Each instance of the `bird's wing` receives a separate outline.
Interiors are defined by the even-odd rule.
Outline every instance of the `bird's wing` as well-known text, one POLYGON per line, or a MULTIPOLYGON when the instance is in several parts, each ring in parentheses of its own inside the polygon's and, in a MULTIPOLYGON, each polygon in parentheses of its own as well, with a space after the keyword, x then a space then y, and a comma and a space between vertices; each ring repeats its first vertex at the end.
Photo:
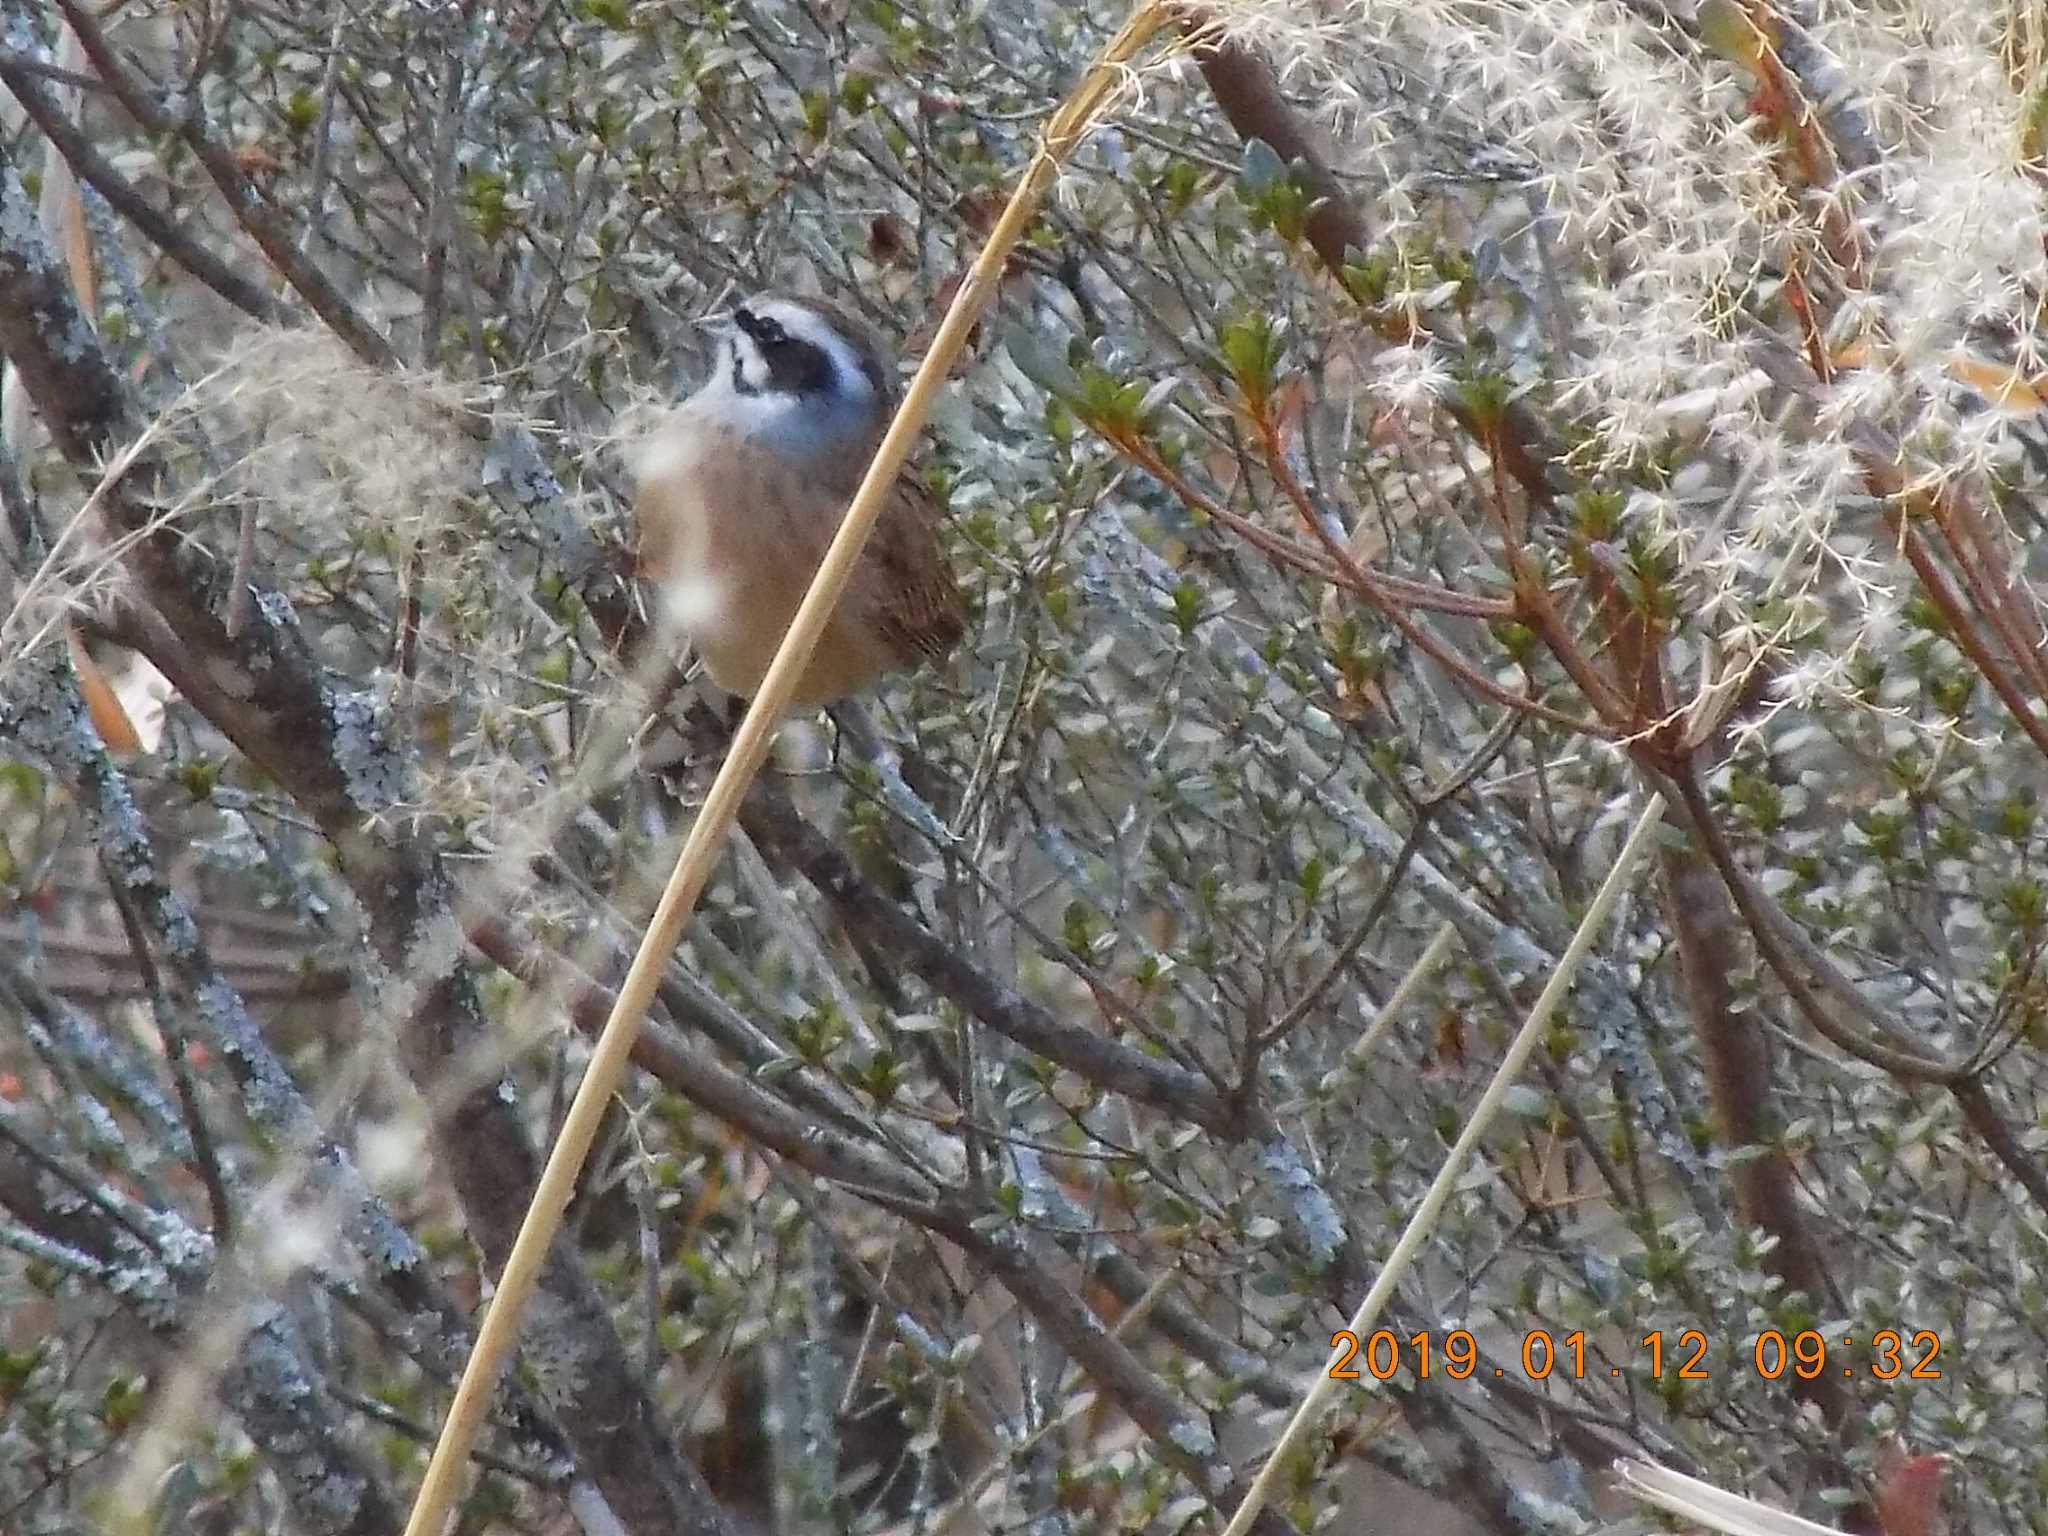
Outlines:
POLYGON ((872 534, 864 557, 875 566, 879 597, 875 620, 887 640, 909 661, 942 659, 957 645, 965 630, 964 603, 953 574, 942 556, 938 540, 944 514, 935 498, 911 470, 898 480, 872 534))

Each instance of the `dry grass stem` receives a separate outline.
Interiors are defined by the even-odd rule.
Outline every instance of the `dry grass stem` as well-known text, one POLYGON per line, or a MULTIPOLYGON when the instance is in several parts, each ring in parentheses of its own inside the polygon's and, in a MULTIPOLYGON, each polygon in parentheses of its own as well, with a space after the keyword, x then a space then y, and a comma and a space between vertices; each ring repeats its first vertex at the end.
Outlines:
MULTIPOLYGON (((1611 912, 1665 808, 1662 796, 1654 793, 1631 831, 1562 956, 1438 1172, 1368 1292, 1347 1325, 1351 1334, 1366 1335, 1425 1241, 1475 1149, 1522 1070, 1611 912)), ((1294 1413, 1225 1530, 1224 1536, 1244 1536, 1270 1497, 1278 1481, 1340 1382, 1333 1372, 1346 1351, 1335 1350, 1294 1413)))

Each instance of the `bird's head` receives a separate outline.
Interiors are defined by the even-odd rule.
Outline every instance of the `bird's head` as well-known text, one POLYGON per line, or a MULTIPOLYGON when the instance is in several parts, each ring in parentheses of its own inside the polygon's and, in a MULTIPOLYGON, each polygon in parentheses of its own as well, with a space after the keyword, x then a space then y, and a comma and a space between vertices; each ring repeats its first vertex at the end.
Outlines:
POLYGON ((741 303, 721 322, 717 360, 699 398, 751 437, 788 454, 830 451, 873 440, 894 403, 894 389, 874 341, 860 325, 816 302, 764 294, 741 303))

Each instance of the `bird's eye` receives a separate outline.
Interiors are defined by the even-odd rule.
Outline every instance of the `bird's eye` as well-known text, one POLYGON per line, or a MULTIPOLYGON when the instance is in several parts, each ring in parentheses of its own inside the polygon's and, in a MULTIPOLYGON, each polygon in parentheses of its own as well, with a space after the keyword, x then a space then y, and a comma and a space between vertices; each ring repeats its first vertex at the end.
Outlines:
POLYGON ((735 312, 734 321, 759 347, 766 349, 780 347, 789 341, 788 334, 780 323, 750 310, 741 309, 735 312))

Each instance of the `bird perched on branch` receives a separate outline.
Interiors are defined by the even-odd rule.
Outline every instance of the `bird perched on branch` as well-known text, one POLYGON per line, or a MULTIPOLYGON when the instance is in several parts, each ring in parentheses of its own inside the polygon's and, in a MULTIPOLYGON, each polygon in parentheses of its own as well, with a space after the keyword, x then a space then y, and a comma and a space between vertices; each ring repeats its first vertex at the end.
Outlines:
MULTIPOLYGON (((897 400, 893 378, 864 327, 819 301, 765 295, 744 302, 720 322, 713 369, 700 388, 649 435, 636 454, 640 568, 659 585, 664 622, 689 637, 721 689, 754 695, 888 425, 897 400)), ((890 674, 949 654, 965 628, 960 593, 937 545, 942 514, 920 482, 905 474, 894 486, 790 702, 798 708, 816 707, 865 691, 890 674)))

